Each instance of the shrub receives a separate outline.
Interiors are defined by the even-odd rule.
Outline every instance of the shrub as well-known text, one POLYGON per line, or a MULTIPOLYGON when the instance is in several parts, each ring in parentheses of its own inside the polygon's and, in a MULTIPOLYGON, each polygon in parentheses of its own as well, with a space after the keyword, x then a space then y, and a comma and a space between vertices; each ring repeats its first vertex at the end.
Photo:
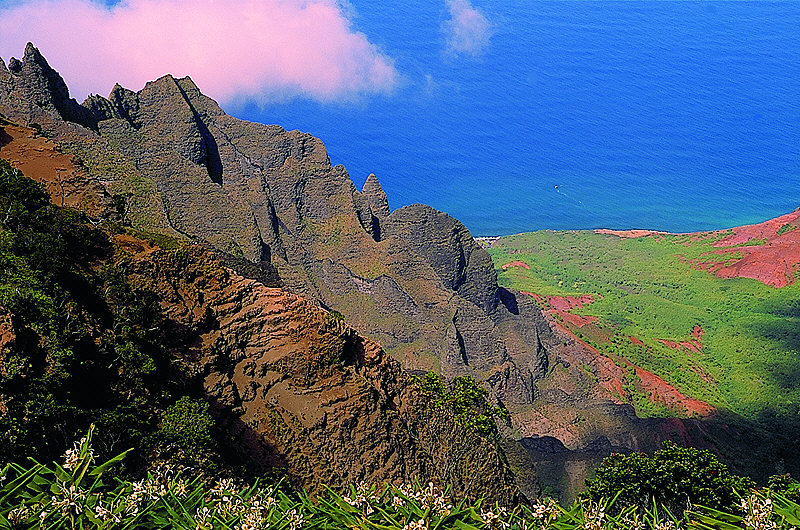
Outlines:
POLYGON ((800 484, 788 474, 784 474, 782 475, 774 475, 769 478, 767 486, 767 490, 772 493, 776 493, 793 502, 800 502, 800 484))
POLYGON ((643 510, 657 504, 665 507, 673 513, 680 514, 693 505, 698 504, 717 509, 735 510, 740 496, 755 485, 751 479, 734 475, 708 450, 681 447, 670 441, 665 441, 662 448, 649 457, 641 452, 628 455, 614 454, 608 457, 596 471, 594 477, 586 481, 586 490, 581 497, 595 502, 617 496, 616 508, 635 506, 643 510))
POLYGON ((166 442, 176 444, 183 449, 189 451, 207 447, 212 443, 211 430, 215 422, 208 411, 208 403, 192 399, 187 396, 183 396, 174 404, 167 409, 164 415, 159 432, 166 442))
POLYGON ((417 377, 416 382, 425 397, 433 401, 434 406, 447 408, 454 413, 456 422, 481 434, 486 435, 494 433, 496 429, 495 420, 508 420, 509 412, 504 408, 492 405, 488 400, 488 391, 482 387, 472 378, 468 376, 457 377, 453 379, 449 391, 438 375, 433 372, 428 372, 424 380, 417 377))

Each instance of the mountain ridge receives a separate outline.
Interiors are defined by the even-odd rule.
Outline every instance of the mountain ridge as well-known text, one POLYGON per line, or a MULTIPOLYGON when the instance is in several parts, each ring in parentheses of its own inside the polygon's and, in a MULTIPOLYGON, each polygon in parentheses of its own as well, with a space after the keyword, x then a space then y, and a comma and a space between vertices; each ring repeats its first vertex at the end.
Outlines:
MULTIPOLYGON (((511 410, 512 427, 502 427, 507 453, 523 460, 532 454, 549 465, 568 467, 562 456, 574 453, 584 474, 591 464, 612 450, 653 450, 666 437, 706 446, 723 447, 726 441, 715 438, 714 429, 699 419, 641 419, 615 393, 615 388, 597 385, 598 355, 578 338, 562 332, 532 297, 500 286, 490 257, 460 222, 423 204, 391 210, 378 178, 371 175, 358 191, 343 166, 332 166, 323 143, 311 135, 271 125, 249 123, 227 116, 213 100, 204 96, 190 78, 162 77, 135 93, 116 84, 108 98, 93 95, 81 105, 69 98, 42 56, 30 44, 22 60, 0 64, 0 109, 12 120, 39 127, 50 142, 75 159, 75 165, 100 187, 104 211, 95 215, 119 218, 137 228, 198 243, 226 257, 233 270, 250 277, 258 274, 325 309, 339 311, 359 333, 379 344, 411 374, 435 370, 450 378, 467 374, 486 384, 494 400, 511 410), (558 438, 554 444, 533 442, 558 438)), ((523 493, 537 489, 529 483, 523 493)))

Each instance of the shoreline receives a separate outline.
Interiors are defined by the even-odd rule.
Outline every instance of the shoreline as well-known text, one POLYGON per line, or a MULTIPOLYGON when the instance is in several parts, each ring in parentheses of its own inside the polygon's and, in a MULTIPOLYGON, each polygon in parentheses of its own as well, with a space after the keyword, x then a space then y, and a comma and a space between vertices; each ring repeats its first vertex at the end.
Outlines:
POLYGON ((615 235, 619 237, 631 238, 644 237, 651 235, 683 235, 700 234, 720 232, 758 226, 785 218, 789 216, 800 212, 800 206, 788 212, 777 215, 758 222, 721 228, 718 229, 676 232, 661 230, 639 228, 619 229, 604 228, 570 229, 552 229, 546 228, 534 229, 516 233, 504 235, 478 236, 472 236, 476 242, 490 245, 495 241, 504 238, 517 236, 529 233, 546 231, 553 232, 593 232, 597 234, 611 235, 615 235))

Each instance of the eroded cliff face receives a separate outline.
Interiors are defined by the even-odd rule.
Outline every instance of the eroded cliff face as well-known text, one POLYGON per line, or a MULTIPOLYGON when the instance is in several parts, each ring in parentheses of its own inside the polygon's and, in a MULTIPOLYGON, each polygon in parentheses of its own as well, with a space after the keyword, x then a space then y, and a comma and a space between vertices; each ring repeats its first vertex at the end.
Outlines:
POLYGON ((441 369, 446 375, 469 374, 488 381, 496 398, 511 406, 529 406, 535 393, 532 382, 543 376, 548 362, 536 332, 541 326, 541 313, 530 305, 517 305, 514 294, 499 290, 491 261, 461 223, 424 205, 413 205, 390 213, 386 196, 374 175, 358 191, 343 166, 331 166, 323 142, 305 133, 241 121, 226 115, 214 101, 202 95, 190 78, 161 77, 137 93, 115 85, 108 98, 93 96, 81 105, 70 99, 63 81, 32 45, 27 48, 22 61, 12 60, 9 67, 0 67, 0 108, 9 118, 24 123, 36 122, 62 149, 84 161, 85 169, 111 193, 128 196, 125 218, 136 227, 183 237, 255 263, 269 262, 276 268, 282 285, 324 307, 341 311, 352 326, 379 343, 409 370, 441 369))
POLYGON ((518 495, 510 469, 496 443, 456 424, 451 413, 428 404, 397 362, 386 356, 379 345, 360 336, 336 315, 280 288, 269 288, 221 266, 209 253, 195 246, 167 252, 129 236, 116 236, 117 260, 124 262, 130 282, 156 292, 169 325, 164 338, 173 355, 183 362, 185 372, 200 382, 223 429, 246 464, 266 470, 273 466, 285 467, 295 485, 316 493, 325 484, 341 487, 349 483, 411 483, 417 479, 452 485, 456 496, 487 497, 505 504, 516 502, 518 495))
MULTIPOLYGON (((452 410, 437 406, 424 396, 397 362, 385 355, 378 344, 362 337, 344 323, 343 317, 285 290, 267 286, 260 280, 261 269, 243 266, 250 278, 223 266, 243 261, 198 246, 181 245, 174 239, 141 234, 174 250, 167 250, 127 233, 109 233, 85 227, 78 240, 93 241, 92 249, 65 267, 70 271, 50 289, 59 293, 64 322, 75 324, 65 333, 51 331, 47 337, 26 319, 43 309, 21 309, 19 303, 0 308, 0 419, 5 432, 17 433, 3 438, 4 446, 21 431, 54 425, 23 412, 37 393, 25 385, 33 378, 32 388, 38 385, 36 377, 70 367, 52 380, 54 405, 86 411, 86 415, 56 415, 61 437, 86 427, 83 421, 107 421, 116 399, 131 401, 132 391, 142 414, 124 417, 152 435, 165 406, 181 395, 203 396, 212 406, 216 421, 216 447, 231 470, 244 465, 252 477, 273 469, 285 470, 294 485, 314 493, 325 486, 341 489, 363 480, 369 484, 431 481, 450 487, 457 497, 487 498, 511 505, 518 501, 519 489, 495 437, 482 436, 456 422, 452 410), (45 347, 53 334, 76 339, 61 345, 69 354, 49 355, 45 347), (117 333, 135 335, 144 342, 118 344, 117 333), (144 372, 153 376, 139 382, 134 391, 119 381, 132 381, 144 372), (148 353, 124 358, 125 345, 148 353), (131 299, 147 299, 161 308, 155 310, 148 301, 139 307, 131 299), (124 328, 147 327, 141 336, 124 328)), ((0 117, 0 155, 42 179, 53 203, 97 213, 81 193, 65 194, 64 181, 80 189, 81 178, 90 178, 79 162, 59 151, 53 141, 40 137, 34 129, 12 124, 0 117)), ((107 452, 127 431, 108 431, 107 452)), ((138 460, 159 458, 160 450, 141 449, 138 460)), ((57 228, 53 240, 76 237, 63 227, 57 228)), ((16 223, 9 223, 3 234, 15 241, 16 223)), ((78 217, 68 213, 72 231, 83 225, 78 217)))
MULTIPOLYGON (((63 81, 31 45, 21 61, 0 62, 0 112, 22 125, 36 123, 98 189, 106 208, 86 212, 95 217, 112 216, 111 195, 127 197, 121 217, 135 227, 196 242, 223 254, 234 270, 215 292, 207 281, 158 272, 156 253, 137 265, 143 281, 157 281, 162 295, 184 313, 174 318, 195 337, 196 363, 210 396, 254 459, 290 464, 300 484, 309 484, 312 476, 333 481, 387 476, 404 480, 428 473, 459 485, 465 492, 503 477, 499 455, 476 447, 447 418, 427 417, 408 399, 404 373, 434 369, 448 377, 468 374, 487 384, 494 398, 513 412, 508 437, 556 436, 570 450, 580 450, 599 439, 606 451, 613 447, 644 449, 671 435, 642 422, 579 366, 593 354, 554 327, 532 298, 499 288, 491 260, 460 222, 429 207, 415 204, 391 212, 378 179, 371 175, 359 192, 342 166, 332 166, 321 141, 305 133, 232 119, 187 78, 162 77, 136 92, 115 85, 108 98, 93 96, 81 105, 70 99, 63 81), (358 334, 325 324, 324 312, 316 306, 341 312, 358 334), (273 277, 288 293, 243 278, 273 277), (385 359, 377 343, 400 365, 385 359), (161 285, 167 276, 174 286, 161 285)), ((507 446, 517 468, 531 465, 525 450, 513 444, 507 446)), ((533 481, 526 493, 537 493, 533 481)))

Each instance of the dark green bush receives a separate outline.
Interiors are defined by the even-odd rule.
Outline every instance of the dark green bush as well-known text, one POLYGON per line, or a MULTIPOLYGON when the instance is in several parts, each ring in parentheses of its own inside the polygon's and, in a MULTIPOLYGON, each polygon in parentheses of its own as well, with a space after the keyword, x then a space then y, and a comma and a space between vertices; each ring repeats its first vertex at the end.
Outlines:
POLYGON ((698 504, 715 509, 736 510, 740 496, 756 485, 751 479, 731 474, 711 451, 681 447, 667 440, 662 447, 650 457, 643 453, 615 454, 608 457, 596 471, 594 477, 586 481, 586 489, 581 498, 597 502, 618 496, 614 507, 619 509, 633 505, 643 510, 656 504, 664 506, 673 513, 680 514, 693 505, 698 504))
POLYGON ((774 475, 769 478, 767 486, 767 491, 778 494, 793 502, 800 502, 800 484, 788 474, 783 474, 781 475, 774 475))
POLYGON ((416 382, 425 397, 433 402, 434 406, 447 408, 455 414, 455 421, 484 435, 488 435, 496 432, 495 420, 508 420, 509 412, 504 408, 493 405, 488 401, 488 391, 482 387, 472 378, 468 376, 457 377, 453 379, 449 389, 435 372, 428 372, 424 379, 418 378, 416 382))
POLYGON ((208 410, 208 403, 192 399, 187 396, 183 396, 174 404, 167 409, 162 420, 159 433, 167 443, 174 443, 186 451, 190 451, 208 447, 212 444, 211 430, 214 425, 214 421, 208 410))

